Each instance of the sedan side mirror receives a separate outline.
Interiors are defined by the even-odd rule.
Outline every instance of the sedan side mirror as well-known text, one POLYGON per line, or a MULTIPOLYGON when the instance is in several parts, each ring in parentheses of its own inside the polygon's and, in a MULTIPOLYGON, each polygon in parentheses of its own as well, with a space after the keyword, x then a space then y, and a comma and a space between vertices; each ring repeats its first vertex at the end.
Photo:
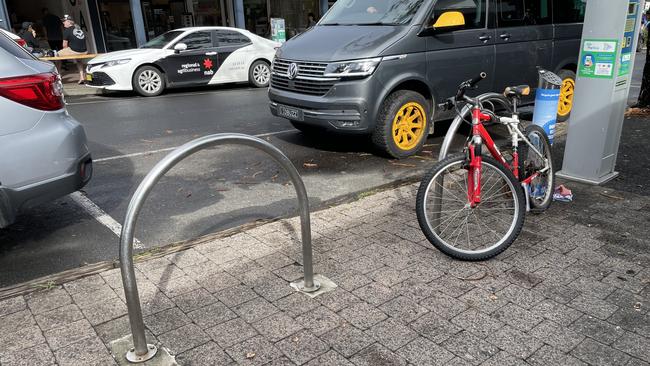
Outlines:
POLYGON ((181 51, 185 51, 187 49, 187 45, 184 43, 180 42, 175 45, 174 48, 175 53, 180 53, 181 51))

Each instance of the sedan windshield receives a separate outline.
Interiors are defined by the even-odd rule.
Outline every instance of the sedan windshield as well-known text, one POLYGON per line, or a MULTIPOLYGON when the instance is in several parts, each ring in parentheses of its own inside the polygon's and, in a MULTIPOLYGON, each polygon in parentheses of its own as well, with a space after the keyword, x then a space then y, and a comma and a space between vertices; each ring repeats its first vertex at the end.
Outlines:
POLYGON ((182 31, 170 31, 158 36, 141 46, 140 48, 144 48, 161 49, 170 42, 184 32, 182 31))
POLYGON ((424 1, 421 0, 338 0, 322 20, 319 24, 322 25, 397 25, 409 23, 424 1))

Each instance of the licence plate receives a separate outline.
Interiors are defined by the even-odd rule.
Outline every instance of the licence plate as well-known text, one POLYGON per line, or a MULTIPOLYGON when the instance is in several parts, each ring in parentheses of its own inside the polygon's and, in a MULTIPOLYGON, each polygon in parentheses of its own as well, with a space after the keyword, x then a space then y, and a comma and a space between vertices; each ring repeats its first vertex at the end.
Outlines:
POLYGON ((86 80, 88 81, 92 81, 93 79, 92 74, 86 74, 86 80))
POLYGON ((282 105, 278 105, 278 115, 295 121, 303 121, 304 119, 303 111, 299 109, 286 106, 282 105))

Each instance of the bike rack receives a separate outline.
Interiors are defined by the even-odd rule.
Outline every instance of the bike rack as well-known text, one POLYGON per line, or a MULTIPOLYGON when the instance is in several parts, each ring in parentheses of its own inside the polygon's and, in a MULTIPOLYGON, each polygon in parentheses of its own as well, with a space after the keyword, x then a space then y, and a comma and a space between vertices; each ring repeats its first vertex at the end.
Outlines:
POLYGON ((279 149, 267 142, 256 137, 242 134, 227 133, 210 135, 193 140, 174 150, 154 166, 141 182, 131 199, 125 217, 120 239, 120 265, 134 347, 126 353, 126 359, 132 363, 140 363, 149 360, 155 356, 157 352, 156 346, 146 343, 144 323, 134 270, 133 259, 133 245, 135 225, 141 209, 150 192, 162 176, 181 161, 193 154, 204 149, 225 144, 244 145, 258 149, 268 154, 285 169, 289 176, 297 193, 300 209, 302 247, 304 280, 294 285, 299 290, 305 292, 315 292, 320 288, 320 284, 314 280, 312 260, 312 250, 309 205, 308 198, 304 184, 298 172, 292 163, 279 149))

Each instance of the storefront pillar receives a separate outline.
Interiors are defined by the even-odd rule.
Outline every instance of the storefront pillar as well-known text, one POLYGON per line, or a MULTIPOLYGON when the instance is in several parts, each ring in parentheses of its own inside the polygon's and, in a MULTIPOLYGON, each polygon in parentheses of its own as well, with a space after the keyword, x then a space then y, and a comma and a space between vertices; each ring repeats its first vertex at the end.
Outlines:
POLYGON ((145 24, 140 0, 129 0, 133 22, 136 41, 138 47, 142 46, 146 41, 145 24))
POLYGON ((243 0, 233 0, 234 9, 235 25, 238 28, 245 29, 246 27, 244 15, 244 11, 243 0))
POLYGON ((6 6, 5 0, 0 0, 0 28, 3 28, 7 30, 10 30, 11 25, 8 23, 10 22, 6 6))
POLYGON ((320 17, 321 17, 328 11, 329 7, 329 1, 327 0, 319 0, 320 6, 320 17))

